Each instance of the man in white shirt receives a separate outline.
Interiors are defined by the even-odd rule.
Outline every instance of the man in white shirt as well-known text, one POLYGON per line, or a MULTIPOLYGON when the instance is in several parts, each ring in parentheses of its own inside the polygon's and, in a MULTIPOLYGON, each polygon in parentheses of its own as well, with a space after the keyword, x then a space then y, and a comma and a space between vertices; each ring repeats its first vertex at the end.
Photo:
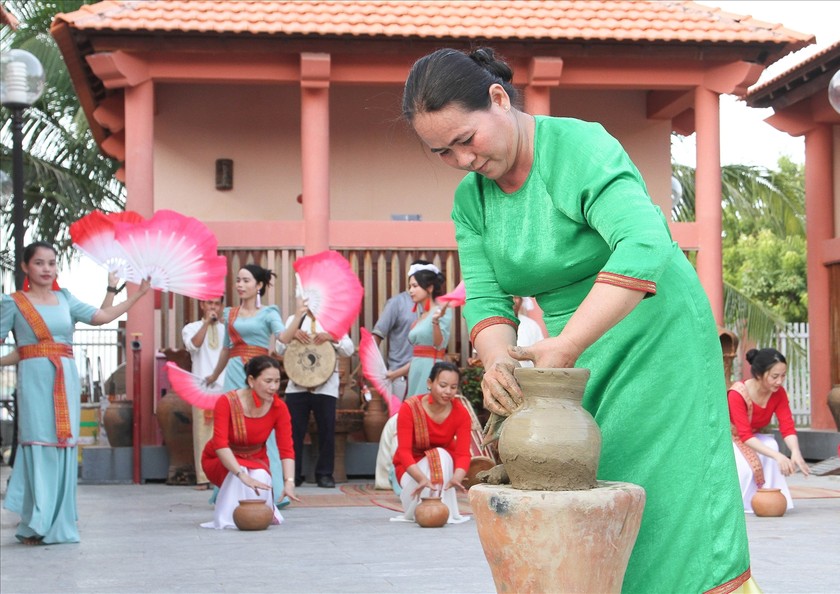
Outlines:
MULTIPOLYGON (((323 384, 309 389, 299 386, 290 378, 286 386, 285 401, 291 417, 293 440, 295 455, 295 483, 297 487, 304 481, 303 464, 303 444, 308 426, 310 411, 314 414, 318 435, 318 457, 315 467, 315 476, 318 487, 327 488, 335 487, 334 473, 336 413, 339 390, 338 360, 336 362, 336 370, 323 384)), ((286 321, 287 328, 294 324, 299 326, 294 338, 306 344, 311 342, 315 344, 330 342, 336 350, 337 357, 348 357, 355 353, 355 345, 346 333, 337 342, 325 331, 319 322, 315 320, 314 335, 303 329, 312 329, 312 320, 307 313, 302 319, 291 315, 286 321)), ((286 344, 278 341, 277 350, 281 355, 285 350, 286 344)))
MULTIPOLYGON (((201 320, 187 324, 182 331, 182 340, 192 359, 192 373, 200 377, 206 377, 214 371, 225 342, 225 326, 220 321, 223 305, 223 298, 200 301, 201 320)), ((209 481, 201 467, 201 455, 206 443, 213 435, 213 413, 193 406, 193 439, 197 488, 209 488, 209 481)), ((213 385, 220 389, 224 382, 224 370, 213 385)))

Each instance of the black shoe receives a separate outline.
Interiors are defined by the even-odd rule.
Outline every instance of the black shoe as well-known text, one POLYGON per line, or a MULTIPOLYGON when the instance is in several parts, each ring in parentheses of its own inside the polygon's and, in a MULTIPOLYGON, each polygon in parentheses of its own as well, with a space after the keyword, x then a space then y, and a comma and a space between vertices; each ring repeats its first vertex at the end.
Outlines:
POLYGON ((296 478, 295 479, 295 485, 296 487, 300 487, 303 483, 304 482, 304 478, 300 477, 296 478))
POLYGON ((332 476, 318 476, 317 479, 317 486, 323 488, 335 488, 335 482, 332 476))

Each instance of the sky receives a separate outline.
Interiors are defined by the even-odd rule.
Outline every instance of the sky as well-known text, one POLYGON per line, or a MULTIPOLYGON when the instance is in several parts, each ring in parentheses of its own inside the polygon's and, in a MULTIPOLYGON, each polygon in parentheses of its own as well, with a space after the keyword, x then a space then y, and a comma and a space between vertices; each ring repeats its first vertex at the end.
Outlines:
MULTIPOLYGON (((772 115, 772 109, 749 109, 745 103, 724 95, 721 99, 721 164, 745 164, 775 168, 780 156, 786 156, 798 163, 804 163, 804 142, 802 138, 795 138, 776 130, 762 120, 772 115)), ((801 0, 797 1, 748 1, 732 0, 710 1, 699 0, 699 4, 716 7, 733 13, 751 16, 756 19, 772 23, 779 23, 798 32, 816 35, 817 43, 784 58, 767 69, 762 75, 757 84, 775 77, 840 38, 840 0, 822 1, 801 0)), ((103 269, 95 265, 87 257, 73 263, 73 273, 64 272, 60 274, 59 281, 81 299, 90 303, 99 304, 104 294, 107 276, 103 269)), ((679 163, 695 167, 695 148, 693 135, 675 143, 672 149, 673 158, 679 163)))
MULTIPOLYGON (((762 120, 774 114, 772 108, 756 109, 747 107, 745 103, 730 96, 721 96, 721 165, 744 164, 775 168, 780 156, 788 156, 796 163, 804 163, 804 141, 801 137, 795 138, 774 129, 762 120)), ((815 35, 817 43, 785 57, 765 70, 757 84, 761 84, 775 77, 840 39, 840 1, 750 1, 728 0, 715 1, 697 0, 698 4, 720 8, 728 12, 751 16, 755 19, 772 23, 781 23, 788 29, 815 35)), ((695 166, 694 135, 672 145, 672 155, 678 163, 695 166)))

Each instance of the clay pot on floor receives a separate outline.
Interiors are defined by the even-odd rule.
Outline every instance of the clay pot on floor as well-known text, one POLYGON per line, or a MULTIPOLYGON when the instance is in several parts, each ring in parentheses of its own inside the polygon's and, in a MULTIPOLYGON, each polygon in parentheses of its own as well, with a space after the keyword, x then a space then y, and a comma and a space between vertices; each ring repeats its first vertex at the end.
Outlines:
POLYGON ((438 528, 443 526, 447 523, 449 516, 449 508, 444 504, 439 496, 434 497, 424 497, 415 509, 415 520, 419 526, 424 527, 438 528))
POLYGON ((270 524, 273 518, 273 510, 261 499, 239 500, 239 505, 234 509, 233 516, 234 523, 239 530, 248 531, 265 530, 270 524))
POLYGON ((779 488, 760 488, 752 498, 751 503, 754 514, 761 517, 780 517, 785 514, 787 507, 787 500, 779 488))
POLYGON ((175 393, 170 391, 158 402, 156 416, 162 432, 169 459, 168 477, 166 483, 172 485, 190 485, 195 484, 195 467, 192 437, 192 407, 175 393))
POLYGON ((133 401, 129 400, 118 400, 109 402, 103 416, 103 423, 110 447, 131 447, 133 444, 133 401))
POLYGON ((595 488, 601 445, 600 430, 592 417, 581 405, 584 390, 590 374, 589 370, 576 368, 560 369, 518 368, 514 374, 521 387, 524 399, 523 405, 504 422, 498 443, 499 454, 514 488, 532 490, 581 490, 595 488))
POLYGON ((389 418, 386 405, 384 400, 380 394, 374 390, 371 390, 371 400, 363 405, 364 410, 363 427, 366 442, 373 442, 378 443, 385 425, 389 418))

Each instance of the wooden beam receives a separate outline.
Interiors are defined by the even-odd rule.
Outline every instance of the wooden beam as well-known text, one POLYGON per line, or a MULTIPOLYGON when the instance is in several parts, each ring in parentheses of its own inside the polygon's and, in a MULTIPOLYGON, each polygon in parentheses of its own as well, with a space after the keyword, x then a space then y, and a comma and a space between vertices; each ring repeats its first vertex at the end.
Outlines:
POLYGON ((660 91, 650 91, 647 95, 647 117, 650 119, 663 120, 670 120, 687 110, 694 107, 694 90, 688 90, 660 91))

